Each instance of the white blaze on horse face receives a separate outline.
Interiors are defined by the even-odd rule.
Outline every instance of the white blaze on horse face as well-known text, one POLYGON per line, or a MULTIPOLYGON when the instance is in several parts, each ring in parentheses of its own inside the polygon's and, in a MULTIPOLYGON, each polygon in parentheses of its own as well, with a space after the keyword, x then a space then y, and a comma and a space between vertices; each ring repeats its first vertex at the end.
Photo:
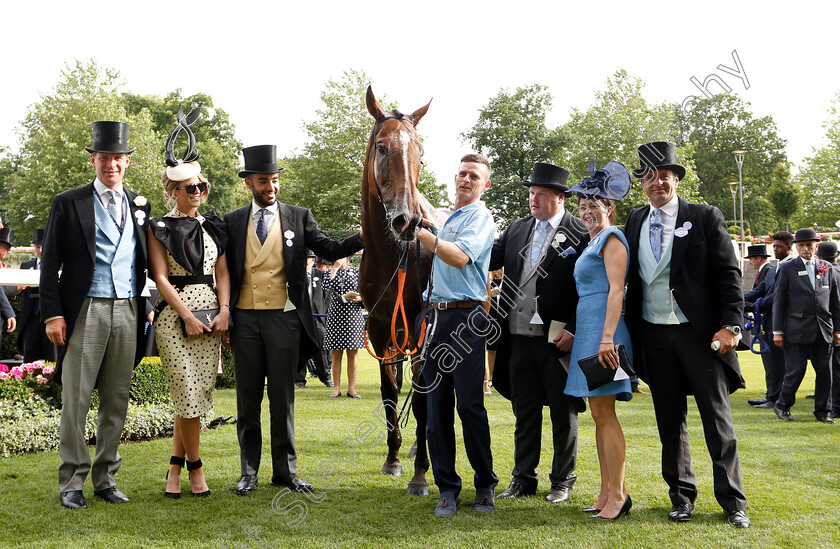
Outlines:
POLYGON ((408 147, 411 142, 411 136, 409 132, 402 128, 399 135, 400 144, 402 149, 402 154, 404 174, 404 186, 403 209, 408 220, 409 216, 408 201, 409 191, 409 177, 408 154, 408 147))

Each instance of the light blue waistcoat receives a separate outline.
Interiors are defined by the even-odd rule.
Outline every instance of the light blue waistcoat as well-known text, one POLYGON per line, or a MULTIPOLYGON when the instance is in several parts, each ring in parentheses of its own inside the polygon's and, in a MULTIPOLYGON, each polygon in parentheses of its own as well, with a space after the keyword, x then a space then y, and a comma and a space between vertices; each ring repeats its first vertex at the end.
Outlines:
POLYGON ((137 282, 134 278, 136 237, 133 220, 129 218, 131 214, 130 208, 125 208, 125 222, 122 234, 97 196, 94 196, 94 202, 96 233, 96 251, 93 282, 88 293, 88 297, 120 299, 134 297, 137 293, 137 282))
POLYGON ((688 319, 684 314, 670 292, 670 268, 672 252, 674 245, 672 232, 672 240, 663 253, 659 263, 656 262, 651 249, 649 235, 649 216, 642 226, 638 243, 639 273, 643 283, 642 292, 642 316, 645 321, 655 324, 669 324, 668 319, 673 309, 679 323, 687 323, 688 319))

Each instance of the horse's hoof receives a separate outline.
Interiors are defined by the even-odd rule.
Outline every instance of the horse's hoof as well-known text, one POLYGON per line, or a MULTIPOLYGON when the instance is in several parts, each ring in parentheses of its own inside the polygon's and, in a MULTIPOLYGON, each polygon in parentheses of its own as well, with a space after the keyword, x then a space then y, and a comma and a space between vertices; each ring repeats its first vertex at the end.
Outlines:
POLYGON ((387 463, 382 466, 381 474, 386 475, 401 476, 402 470, 402 466, 399 464, 387 464, 387 463))
POLYGON ((428 484, 424 483, 423 484, 417 483, 408 483, 407 492, 408 495, 423 496, 429 496, 429 489, 428 484))
POLYGON ((417 442, 415 442, 410 449, 407 455, 407 459, 412 459, 416 456, 417 452, 417 442))

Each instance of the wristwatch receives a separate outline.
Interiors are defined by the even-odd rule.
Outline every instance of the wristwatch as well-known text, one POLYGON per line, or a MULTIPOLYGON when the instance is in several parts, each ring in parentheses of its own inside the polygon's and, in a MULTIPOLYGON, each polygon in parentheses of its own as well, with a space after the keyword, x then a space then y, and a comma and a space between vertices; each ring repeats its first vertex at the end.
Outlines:
POLYGON ((729 330, 733 335, 737 336, 741 335, 742 329, 740 326, 734 325, 725 325, 727 326, 723 326, 723 328, 729 330))

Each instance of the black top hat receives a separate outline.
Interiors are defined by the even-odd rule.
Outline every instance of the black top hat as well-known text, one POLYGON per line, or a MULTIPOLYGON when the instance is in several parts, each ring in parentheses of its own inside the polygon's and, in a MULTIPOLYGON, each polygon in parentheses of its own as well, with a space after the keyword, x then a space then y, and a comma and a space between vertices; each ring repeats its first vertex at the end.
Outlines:
POLYGON ((752 245, 748 247, 746 258, 757 257, 769 257, 769 253, 768 255, 767 250, 765 243, 760 245, 752 245))
POLYGON ((43 242, 45 234, 45 229, 36 229, 34 233, 34 237, 31 243, 39 245, 43 244, 43 242))
POLYGON ((315 262, 316 265, 331 265, 332 261, 326 259, 321 257, 316 257, 315 262))
POLYGON ((280 168, 277 163, 276 145, 260 145, 258 146, 247 147, 242 150, 245 164, 244 167, 239 173, 239 178, 244 178, 248 175, 253 173, 264 174, 270 174, 282 172, 286 168, 280 168))
POLYGON ((0 231, 0 244, 8 246, 9 248, 13 247, 12 241, 14 237, 14 231, 8 227, 3 227, 0 231))
POLYGON ((522 182, 526 187, 534 186, 538 186, 550 188, 566 193, 570 190, 566 184, 570 174, 569 170, 548 163, 536 162, 534 166, 533 172, 530 180, 522 182))
POLYGON ((804 228, 796 231, 795 233, 793 242, 818 241, 820 240, 815 230, 811 228, 804 228))
POLYGON ((673 171, 680 180, 685 176, 685 168, 677 162, 676 145, 669 142, 651 142, 643 145, 638 148, 638 152, 640 160, 640 168, 633 170, 634 177, 641 178, 647 171, 655 171, 659 169, 667 169, 673 171))
POLYGON ((92 154, 98 152, 113 154, 130 154, 137 149, 128 147, 128 134, 129 128, 128 124, 124 122, 108 121, 98 121, 93 123, 93 147, 85 147, 85 150, 92 154))
POLYGON ((311 250, 307 248, 306 253, 306 255, 307 259, 316 257, 316 254, 311 250))
POLYGON ((836 243, 832 241, 825 241, 819 243, 817 247, 816 255, 825 260, 832 261, 840 254, 838 251, 838 247, 836 243))

